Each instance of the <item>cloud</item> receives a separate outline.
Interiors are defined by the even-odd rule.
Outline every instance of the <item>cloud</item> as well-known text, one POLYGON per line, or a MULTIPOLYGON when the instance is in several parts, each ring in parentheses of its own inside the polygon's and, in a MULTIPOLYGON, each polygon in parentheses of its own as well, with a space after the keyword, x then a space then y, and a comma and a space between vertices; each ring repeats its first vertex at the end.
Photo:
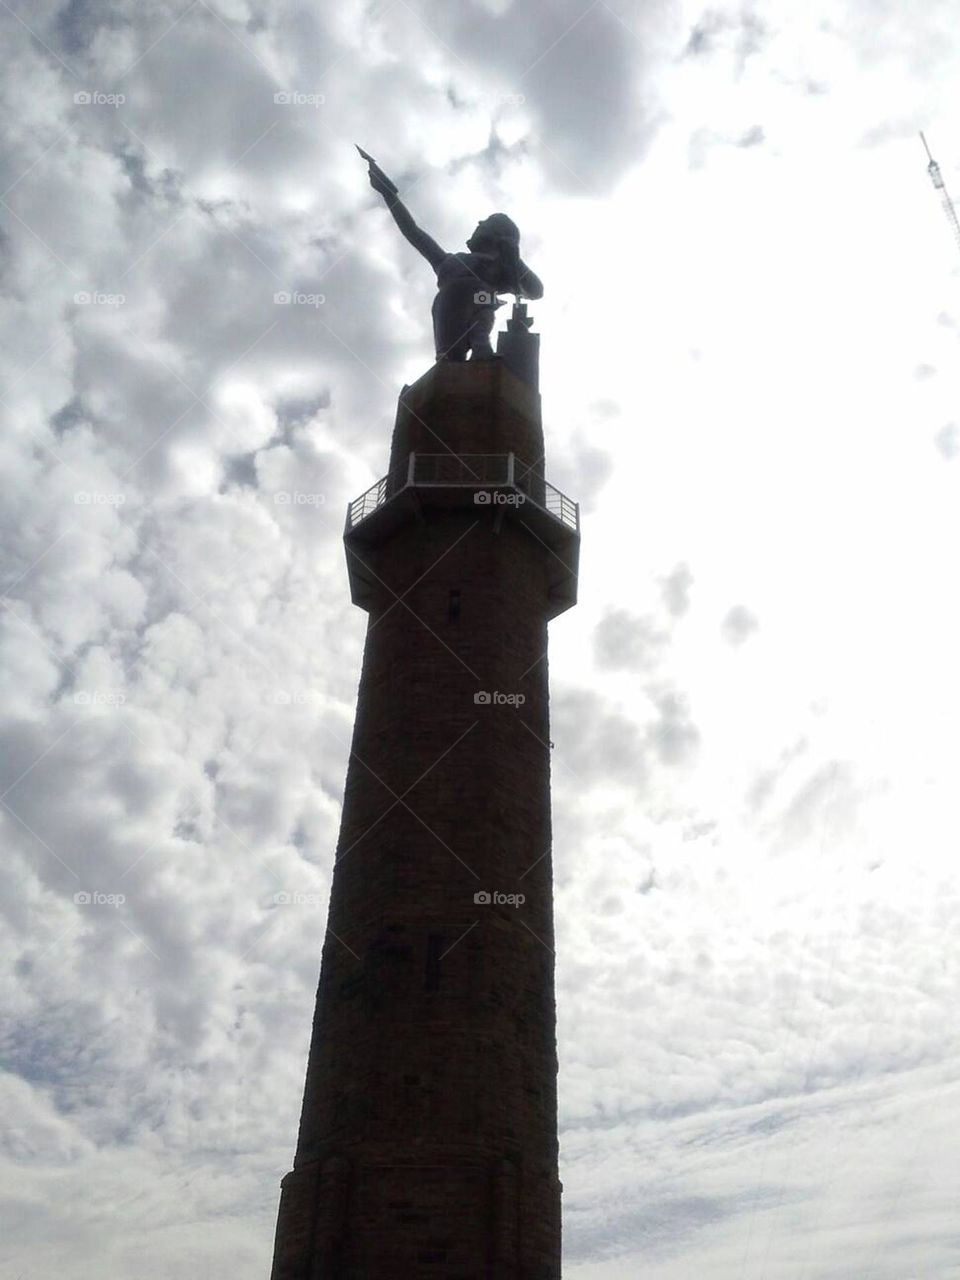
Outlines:
MULTIPOLYGON (((280 1177, 290 1167, 366 620, 347 600, 341 538, 345 505, 384 471, 398 389, 431 362, 429 273, 369 191, 351 141, 371 147, 443 245, 459 246, 479 210, 522 207, 525 244, 556 263, 542 315, 548 454, 585 512, 581 604, 552 626, 552 758, 567 1273, 621 1280, 653 1267, 659 1279, 768 1273, 830 1280, 833 1257, 914 1273, 948 1267, 955 1249, 936 1180, 926 1170, 950 1166, 958 904, 950 807, 936 807, 938 688, 909 669, 907 632, 856 627, 871 599, 870 557, 848 560, 851 492, 882 494, 886 512, 904 473, 883 344, 899 315, 937 315, 941 284, 871 330, 850 248, 865 225, 889 242, 871 179, 849 185, 857 232, 818 239, 813 210, 864 129, 859 114, 889 113, 902 129, 951 44, 948 10, 879 26, 861 11, 802 19, 818 36, 796 66, 794 28, 765 6, 679 12, 667 4, 304 7, 75 1, 4 14, 1 1256, 10 1274, 139 1276, 199 1271, 218 1280, 265 1275, 280 1177), (803 630, 805 577, 823 564, 818 538, 841 568, 816 589, 846 601, 856 580, 857 608, 822 652, 803 630), (717 676, 716 621, 745 580, 771 639, 717 676), (843 442, 862 420, 882 448, 875 483, 857 492, 844 469, 843 442), (768 258, 758 231, 780 190, 801 210, 804 234, 768 258), (672 172, 688 138, 755 176, 714 179, 720 164, 693 178, 672 172), (758 520, 743 536, 727 491, 743 481, 739 459, 756 459, 758 520), (836 363, 830 315, 871 354, 870 378, 836 363), (831 306, 807 311, 797 277, 822 250, 831 306), (738 288, 724 288, 743 209, 758 203, 738 288), (768 441, 771 405, 786 419, 775 450, 750 452, 750 428, 768 441), (818 521, 794 521, 789 494, 818 494, 818 521), (804 378, 777 362, 804 335, 804 378), (827 474, 843 491, 843 523, 831 522, 827 474), (880 670, 889 731, 871 727, 880 670), (890 74, 903 48, 924 75, 890 74), (124 102, 74 102, 74 94, 123 93, 124 102), (751 293, 774 261, 777 290, 751 293), (897 719, 898 687, 910 685, 910 713, 897 719)), ((914 480, 924 520, 899 523, 896 554, 883 555, 882 600, 950 545, 933 495, 914 480)), ((950 395, 949 316, 921 333, 905 395, 950 395), (910 379, 920 354, 941 371, 923 387, 910 379)), ((895 142, 871 151, 881 189, 897 193, 895 142)), ((720 623, 728 643, 742 643, 756 625, 735 605, 720 623)), ((958 451, 952 422, 936 437, 942 456, 958 451)))
POLYGON ((756 124, 747 130, 738 140, 736 145, 746 149, 761 145, 765 142, 765 132, 762 125, 756 124))
POLYGON ((766 134, 762 125, 756 124, 741 132, 735 133, 721 133, 709 127, 698 128, 691 134, 688 145, 688 165, 693 170, 703 169, 711 151, 720 146, 726 146, 746 150, 758 147, 766 142, 766 134))
POLYGON ((952 461, 960 452, 960 429, 955 422, 950 422, 943 425, 935 435, 934 440, 937 449, 945 460, 952 461))
POLYGON ((676 565, 669 575, 661 579, 661 586, 664 603, 669 613, 676 618, 683 616, 687 612, 690 603, 689 594, 694 578, 687 564, 682 562, 676 565))
POLYGON ((693 720, 687 697, 661 680, 656 680, 646 689, 650 712, 642 722, 613 708, 599 695, 583 689, 560 689, 553 697, 553 734, 558 747, 556 759, 569 781, 581 780, 585 784, 602 780, 624 786, 643 796, 648 789, 652 770, 657 763, 672 768, 688 765, 695 759, 701 735, 693 720))
POLYGON ((736 58, 738 69, 742 70, 747 59, 760 51, 767 33, 764 23, 756 14, 744 9, 738 14, 708 8, 691 29, 684 53, 686 57, 700 58, 715 54, 722 49, 732 52, 736 58))
POLYGON ((734 605, 726 614, 721 624, 721 632, 725 641, 730 644, 736 646, 740 645, 759 628, 759 623, 754 614, 743 605, 734 605))
POLYGON ((700 732, 691 717, 691 712, 685 696, 672 688, 660 688, 653 693, 653 700, 659 715, 650 730, 650 740, 663 764, 672 766, 688 763, 694 756, 700 741, 700 732))
POLYGON ((603 669, 639 671, 650 670, 659 664, 669 640, 669 633, 658 626, 653 617, 633 614, 623 609, 612 609, 607 612, 596 626, 594 637, 596 661, 603 669))
POLYGON ((607 777, 642 791, 647 781, 649 765, 647 751, 642 732, 634 722, 619 712, 606 707, 601 699, 587 690, 560 690, 553 698, 552 732, 558 747, 557 759, 571 780, 580 779, 586 784, 607 777))
MULTIPOLYGON (((491 83, 500 85, 504 97, 522 95, 524 112, 531 117, 539 162, 548 181, 559 190, 583 196, 611 189, 627 164, 635 162, 652 140, 662 112, 655 87, 660 52, 667 49, 671 35, 668 10, 633 2, 585 7, 571 0, 544 9, 519 5, 488 7, 474 2, 460 8, 422 2, 414 9, 427 32, 435 32, 457 58, 450 88, 461 99, 491 83)), ((385 25, 405 48, 410 37, 396 12, 384 16, 385 25)))
POLYGON ((572 459, 568 465, 572 473, 576 478, 577 496, 583 513, 588 514, 598 509, 598 502, 601 491, 613 472, 614 463, 613 456, 607 451, 578 438, 573 443, 572 459))

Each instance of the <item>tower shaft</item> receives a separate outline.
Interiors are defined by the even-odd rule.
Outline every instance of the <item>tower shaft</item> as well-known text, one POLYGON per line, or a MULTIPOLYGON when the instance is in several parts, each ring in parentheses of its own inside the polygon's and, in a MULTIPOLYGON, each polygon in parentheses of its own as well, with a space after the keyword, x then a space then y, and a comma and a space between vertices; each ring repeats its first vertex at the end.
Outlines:
POLYGON ((346 537, 352 592, 369 616, 296 1156, 282 1187, 272 1280, 558 1280, 560 1255, 547 661, 547 619, 572 603, 578 532, 544 478, 539 396, 499 360, 439 364, 401 395, 388 477, 351 508, 346 537))

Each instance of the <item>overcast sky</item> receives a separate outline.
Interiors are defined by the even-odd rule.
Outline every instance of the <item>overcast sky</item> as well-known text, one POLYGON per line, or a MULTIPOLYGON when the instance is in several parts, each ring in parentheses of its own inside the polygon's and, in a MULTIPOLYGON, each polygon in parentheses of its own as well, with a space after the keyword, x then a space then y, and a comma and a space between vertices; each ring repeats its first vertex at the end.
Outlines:
POLYGON ((583 505, 580 604, 550 627, 565 1278, 575 1280, 944 1280, 960 1277, 960 1161, 957 584, 960 541, 960 250, 926 173, 920 128, 960 197, 960 2, 609 0, 292 4, 282 0, 4 0, 0 235, 3 435, 2 792, 2 1271, 11 1277, 261 1280, 268 1274, 280 1177, 291 1166, 365 622, 349 601, 341 542, 344 505, 385 470, 398 389, 431 365, 431 270, 397 234, 351 144, 372 150, 436 240, 458 250, 480 216, 503 209, 520 224, 524 256, 546 284, 538 304, 548 476, 583 505))

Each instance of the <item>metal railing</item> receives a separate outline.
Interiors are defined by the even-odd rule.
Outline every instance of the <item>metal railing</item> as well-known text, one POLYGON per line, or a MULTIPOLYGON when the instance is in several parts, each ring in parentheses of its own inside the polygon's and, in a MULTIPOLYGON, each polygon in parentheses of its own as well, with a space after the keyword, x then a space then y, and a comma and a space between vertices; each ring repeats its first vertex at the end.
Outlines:
POLYGON ((554 486, 545 481, 541 481, 544 491, 543 507, 564 524, 576 530, 579 529, 579 513, 578 504, 564 494, 554 486))
POLYGON ((404 467, 396 469, 377 481, 367 490, 352 501, 348 509, 348 527, 352 528, 383 505, 386 501, 405 486, 408 481, 408 467, 404 467))
POLYGON ((547 481, 535 470, 512 453, 492 455, 471 454, 457 455, 448 452, 444 454, 411 453, 406 463, 384 476, 350 503, 348 508, 347 529, 352 529, 383 506, 388 500, 408 488, 435 487, 482 488, 488 486, 508 486, 519 490, 530 501, 565 526, 575 531, 579 530, 579 505, 547 481))

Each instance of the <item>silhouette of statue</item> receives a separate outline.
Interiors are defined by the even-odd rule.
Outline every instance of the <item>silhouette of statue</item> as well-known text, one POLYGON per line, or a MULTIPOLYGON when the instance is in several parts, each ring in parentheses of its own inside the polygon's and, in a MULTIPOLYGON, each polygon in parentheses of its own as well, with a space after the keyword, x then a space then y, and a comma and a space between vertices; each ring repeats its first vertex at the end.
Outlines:
POLYGON ((511 293, 518 299, 522 297, 537 299, 543 296, 543 284, 519 256, 519 228, 504 213, 496 213, 479 222, 467 243, 468 252, 448 253, 418 226, 399 197, 398 189, 366 152, 356 147, 368 164, 371 187, 381 195, 403 235, 427 260, 436 272, 438 289, 432 308, 433 325, 437 359, 464 361, 470 351, 472 359, 491 359, 494 355, 490 340, 497 306, 503 305, 497 297, 498 292, 511 293))

